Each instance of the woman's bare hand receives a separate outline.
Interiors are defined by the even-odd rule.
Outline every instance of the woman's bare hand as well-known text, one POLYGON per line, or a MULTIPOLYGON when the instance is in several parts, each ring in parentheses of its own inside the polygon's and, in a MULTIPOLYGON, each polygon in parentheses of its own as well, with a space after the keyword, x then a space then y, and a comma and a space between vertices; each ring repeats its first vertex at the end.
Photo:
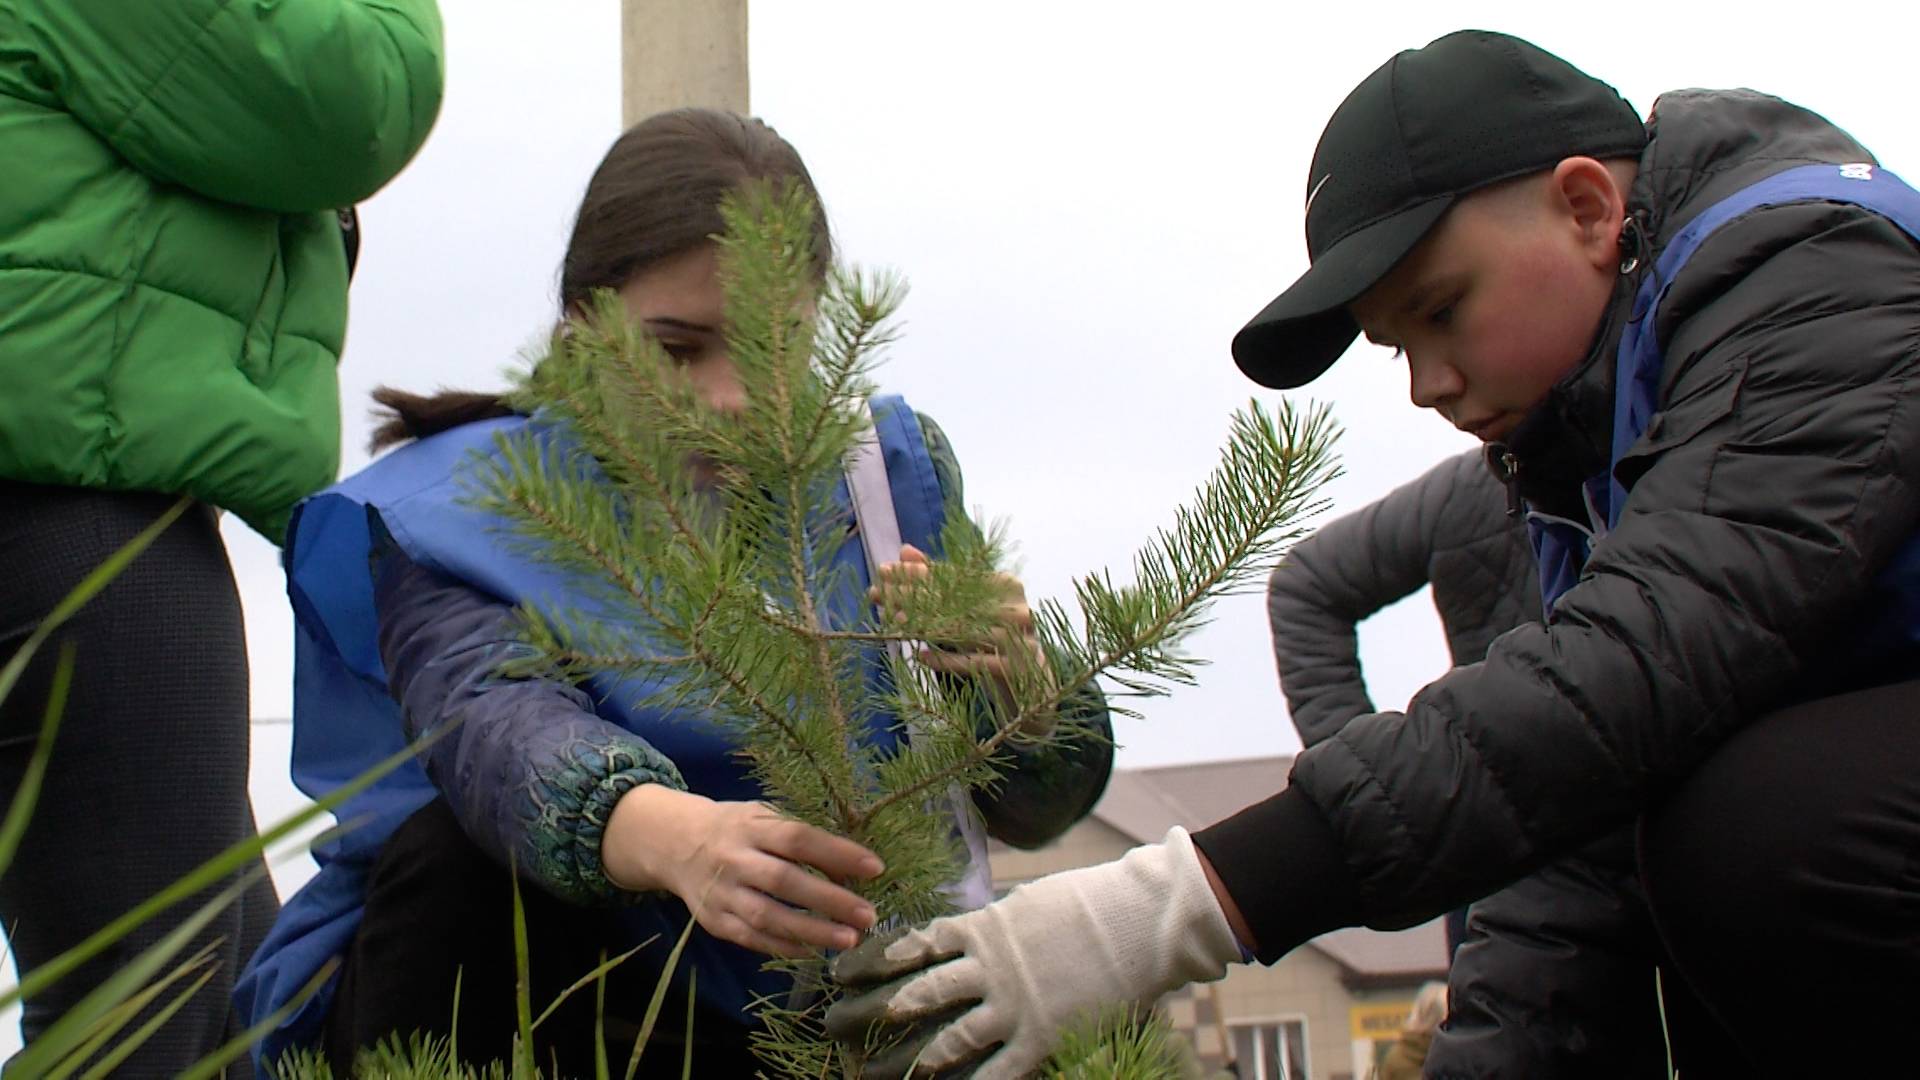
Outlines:
POLYGON ((873 906, 836 882, 876 877, 884 869, 880 859, 862 845, 784 816, 761 802, 719 801, 654 783, 631 789, 615 806, 602 841, 602 861, 608 878, 624 890, 668 890, 687 904, 704 930, 718 938, 773 956, 798 957, 819 949, 850 949, 876 918, 873 906))

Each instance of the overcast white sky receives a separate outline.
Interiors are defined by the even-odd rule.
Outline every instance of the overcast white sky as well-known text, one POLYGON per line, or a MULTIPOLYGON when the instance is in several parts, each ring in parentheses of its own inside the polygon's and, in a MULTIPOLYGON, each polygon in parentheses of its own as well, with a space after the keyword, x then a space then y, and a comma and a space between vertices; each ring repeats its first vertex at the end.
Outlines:
MULTIPOLYGON (((1819 8, 1674 2, 1651 6, 1526 2, 1152 3, 980 0, 964 5, 818 0, 752 9, 753 108, 797 144, 821 187, 843 251, 858 262, 895 266, 912 280, 905 337, 880 379, 940 421, 961 453, 970 503, 1011 521, 1031 594, 1062 595, 1071 576, 1126 561, 1210 470, 1232 409, 1268 393, 1238 375, 1226 348, 1233 331, 1305 267, 1301 209, 1310 154, 1327 116, 1356 82, 1395 51, 1469 25, 1520 33, 1614 83, 1644 112, 1659 91, 1678 86, 1753 85, 1814 107, 1851 130, 1893 168, 1920 172, 1920 128, 1913 123, 1910 46, 1920 18, 1909 4, 1888 4, 1822 19, 1819 8)), ((445 110, 421 157, 362 211, 366 233, 342 375, 350 471, 364 463, 365 398, 371 385, 484 387, 553 318, 555 273, 575 205, 592 168, 620 129, 618 0, 459 0, 445 5, 448 77, 445 110)), ((1147 720, 1120 724, 1122 767, 1282 753, 1298 747, 1277 687, 1260 596, 1225 602, 1193 648, 1214 662, 1202 685, 1149 705, 1147 720)), ((1346 477, 1329 488, 1337 512, 1359 507, 1471 442, 1407 401, 1403 367, 1364 345, 1296 399, 1329 402, 1343 425, 1346 477)), ((290 624, 275 550, 229 518, 227 533, 246 605, 257 717, 289 714, 290 624)), ((1396 708, 1447 664, 1436 621, 1422 593, 1364 628, 1363 657, 1378 704, 1396 708)), ((256 728, 255 789, 263 822, 291 810, 284 728, 256 728)), ((303 859, 281 878, 283 891, 306 876, 303 859)))

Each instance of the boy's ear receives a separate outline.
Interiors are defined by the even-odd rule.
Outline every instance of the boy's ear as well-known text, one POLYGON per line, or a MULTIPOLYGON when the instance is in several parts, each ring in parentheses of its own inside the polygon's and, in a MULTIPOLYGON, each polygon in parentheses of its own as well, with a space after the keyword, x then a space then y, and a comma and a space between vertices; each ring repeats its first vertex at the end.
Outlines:
POLYGON ((1577 156, 1564 159, 1554 169, 1551 180, 1554 193, 1567 223, 1574 229, 1581 250, 1597 269, 1610 270, 1617 268, 1619 260, 1619 237, 1626 213, 1626 195, 1609 169, 1600 161, 1590 157, 1577 156))

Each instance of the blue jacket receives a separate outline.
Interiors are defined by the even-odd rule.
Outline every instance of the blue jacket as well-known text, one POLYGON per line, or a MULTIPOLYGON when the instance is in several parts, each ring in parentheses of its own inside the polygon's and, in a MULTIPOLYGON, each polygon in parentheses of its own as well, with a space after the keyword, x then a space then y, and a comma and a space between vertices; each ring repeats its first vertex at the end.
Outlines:
MULTIPOLYGON (((654 935, 676 938, 689 916, 677 900, 623 894, 607 881, 597 860, 604 823, 621 794, 642 783, 666 783, 725 800, 762 797, 723 729, 689 709, 631 708, 637 694, 596 679, 583 688, 545 680, 502 681, 495 672, 518 649, 510 613, 520 600, 564 610, 571 591, 552 571, 511 554, 495 537, 502 524, 465 503, 479 457, 497 452, 497 437, 530 427, 522 417, 472 424, 405 447, 299 507, 285 557, 296 622, 294 780, 308 795, 323 796, 425 732, 457 721, 453 734, 339 809, 339 819, 360 824, 314 852, 321 873, 291 899, 235 989, 241 1011, 256 1023, 289 999, 329 957, 344 954, 359 924, 367 880, 387 837, 418 808, 442 794, 474 841, 535 883, 572 902, 617 906, 634 944, 654 935)), ((874 401, 875 419, 902 537, 935 555, 948 506, 958 505, 959 477, 937 429, 892 397, 874 401)), ((978 800, 992 833, 1042 843, 1090 810, 1111 767, 1110 747, 1093 738, 1078 752, 1022 764, 996 802, 978 800), (1038 783, 1050 788, 1049 800, 1020 793, 1038 783)), ((730 1012, 783 985, 759 970, 762 957, 696 932, 679 972, 698 968, 701 998, 730 1012)), ((273 1060, 289 1046, 313 1043, 330 1002, 330 985, 262 1042, 257 1060, 273 1060)), ((847 543, 837 557, 865 583, 864 551, 847 543)), ((876 718, 870 739, 893 740, 884 720, 876 718)))

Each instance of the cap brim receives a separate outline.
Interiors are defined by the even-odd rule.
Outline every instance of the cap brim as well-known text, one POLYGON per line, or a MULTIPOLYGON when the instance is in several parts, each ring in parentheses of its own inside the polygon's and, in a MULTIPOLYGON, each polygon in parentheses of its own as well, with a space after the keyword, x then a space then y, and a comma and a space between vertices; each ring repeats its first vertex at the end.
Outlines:
POLYGON ((1406 208, 1351 233, 1321 255, 1299 279, 1243 327, 1233 338, 1231 350, 1238 367, 1251 379, 1269 388, 1288 389, 1304 385, 1326 371, 1352 343, 1360 328, 1345 308, 1390 272, 1432 228, 1455 200, 1451 194, 1438 196, 1406 208))

